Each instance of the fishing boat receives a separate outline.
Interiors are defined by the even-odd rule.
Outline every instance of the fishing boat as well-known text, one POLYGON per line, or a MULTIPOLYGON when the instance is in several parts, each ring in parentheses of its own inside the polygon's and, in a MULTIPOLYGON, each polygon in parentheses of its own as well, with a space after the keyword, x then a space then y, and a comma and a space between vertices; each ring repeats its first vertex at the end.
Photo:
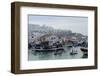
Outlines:
POLYGON ((54 45, 50 46, 48 41, 44 41, 44 42, 39 43, 41 44, 36 44, 34 49, 32 50, 35 50, 37 52, 53 52, 64 51, 63 47, 61 43, 55 43, 54 45))
POLYGON ((85 48, 80 48, 83 53, 82 59, 83 58, 87 58, 88 56, 88 49, 84 47, 85 48))
POLYGON ((55 51, 55 49, 35 49, 35 52, 51 52, 55 51))
POLYGON ((79 49, 83 52, 88 52, 88 49, 86 48, 81 48, 79 49))
POLYGON ((78 54, 77 50, 73 47, 71 53, 70 51, 70 55, 74 55, 78 54))

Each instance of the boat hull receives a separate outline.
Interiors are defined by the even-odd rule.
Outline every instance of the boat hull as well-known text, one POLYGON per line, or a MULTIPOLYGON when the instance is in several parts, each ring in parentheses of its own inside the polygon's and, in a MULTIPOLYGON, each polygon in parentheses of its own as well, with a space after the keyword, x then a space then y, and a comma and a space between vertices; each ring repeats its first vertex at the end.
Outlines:
POLYGON ((86 48, 80 48, 82 52, 88 52, 88 49, 86 48))

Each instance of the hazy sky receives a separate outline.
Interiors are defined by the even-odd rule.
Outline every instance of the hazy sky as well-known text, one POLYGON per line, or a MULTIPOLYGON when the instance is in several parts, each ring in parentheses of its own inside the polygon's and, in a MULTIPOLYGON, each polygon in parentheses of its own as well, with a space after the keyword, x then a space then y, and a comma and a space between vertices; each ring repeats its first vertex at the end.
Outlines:
POLYGON ((38 16, 34 15, 30 15, 29 18, 29 24, 38 24, 42 26, 44 25, 52 27, 56 29, 69 30, 71 30, 73 32, 80 33, 84 35, 88 35, 88 17, 80 17, 76 16, 78 17, 70 16, 50 16, 36 15, 38 16))

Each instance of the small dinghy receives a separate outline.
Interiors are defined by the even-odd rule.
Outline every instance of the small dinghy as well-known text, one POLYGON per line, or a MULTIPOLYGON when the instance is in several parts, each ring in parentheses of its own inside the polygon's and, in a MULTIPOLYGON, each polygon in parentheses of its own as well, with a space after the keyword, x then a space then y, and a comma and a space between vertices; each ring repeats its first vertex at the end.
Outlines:
POLYGON ((76 55, 77 53, 77 49, 76 51, 75 47, 73 47, 71 53, 70 51, 70 55, 76 55))

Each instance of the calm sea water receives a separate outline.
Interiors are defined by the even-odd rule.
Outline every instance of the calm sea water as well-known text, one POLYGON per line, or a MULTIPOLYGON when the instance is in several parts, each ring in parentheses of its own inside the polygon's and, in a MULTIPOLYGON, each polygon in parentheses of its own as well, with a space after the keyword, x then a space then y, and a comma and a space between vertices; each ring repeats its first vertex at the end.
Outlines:
MULTIPOLYGON (((56 52, 34 52, 34 49, 32 52, 32 49, 29 50, 28 55, 28 59, 29 61, 36 60, 50 60, 63 59, 79 59, 83 58, 84 53, 80 50, 80 47, 76 47, 75 49, 77 52, 78 53, 73 55, 69 54, 72 52, 72 47, 68 47, 64 48, 65 50, 61 52, 62 51, 58 52, 54 53, 56 52)), ((86 58, 87 58, 87 57, 86 56, 86 58)))

